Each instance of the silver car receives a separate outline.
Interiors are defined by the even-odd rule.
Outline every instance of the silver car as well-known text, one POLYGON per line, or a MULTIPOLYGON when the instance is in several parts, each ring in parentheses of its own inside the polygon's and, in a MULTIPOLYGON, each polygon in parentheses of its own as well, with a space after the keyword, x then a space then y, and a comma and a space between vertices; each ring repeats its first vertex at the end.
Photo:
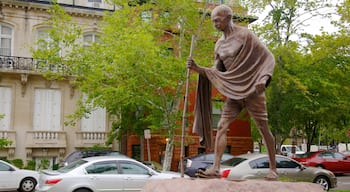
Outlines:
POLYGON ((49 170, 42 171, 39 178, 39 182, 35 192, 101 192, 107 191, 109 192, 124 191, 133 192, 140 191, 147 181, 154 179, 168 179, 181 177, 181 173, 171 172, 160 172, 153 169, 134 159, 126 157, 102 156, 90 157, 79 160, 72 163, 55 171, 49 170))
MULTIPOLYGON (((279 180, 286 181, 307 182, 311 182, 320 184, 326 191, 337 186, 337 180, 334 174, 330 171, 324 169, 313 167, 306 167, 291 158, 280 155, 276 155, 277 172, 279 176, 279 180)), ((246 154, 237 156, 222 163, 221 168, 221 173, 222 177, 231 180, 260 179, 262 179, 267 175, 269 171, 269 157, 265 154, 259 154, 253 153, 251 154, 246 154)))
POLYGON ((39 177, 39 173, 35 171, 30 170, 20 169, 4 161, 0 160, 0 191, 10 191, 17 190, 20 192, 33 192, 37 183, 39 177))

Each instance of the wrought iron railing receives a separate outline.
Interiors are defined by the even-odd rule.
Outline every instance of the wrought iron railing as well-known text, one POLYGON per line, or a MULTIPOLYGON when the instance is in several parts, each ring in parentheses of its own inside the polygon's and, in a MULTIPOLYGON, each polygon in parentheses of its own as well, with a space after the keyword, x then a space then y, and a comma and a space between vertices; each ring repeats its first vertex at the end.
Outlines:
POLYGON ((67 68, 65 65, 61 64, 49 64, 44 60, 39 60, 32 58, 26 57, 8 56, 0 55, 0 70, 7 70, 9 71, 14 70, 18 70, 32 72, 39 72, 41 73, 49 71, 54 72, 58 72, 65 73, 67 72, 67 68))

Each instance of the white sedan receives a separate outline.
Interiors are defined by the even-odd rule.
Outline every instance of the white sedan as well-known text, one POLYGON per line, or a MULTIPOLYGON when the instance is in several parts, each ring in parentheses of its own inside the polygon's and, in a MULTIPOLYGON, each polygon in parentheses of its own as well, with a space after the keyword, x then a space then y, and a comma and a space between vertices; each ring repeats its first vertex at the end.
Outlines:
POLYGON ((132 192, 141 191, 146 182, 153 179, 169 179, 182 177, 180 173, 174 172, 160 172, 153 169, 136 160, 127 157, 105 156, 99 156, 97 157, 90 157, 79 160, 72 163, 55 171, 47 170, 41 172, 38 185, 36 189, 37 192, 82 192, 109 191, 107 192, 125 191, 132 192))
POLYGON ((37 183, 39 177, 39 173, 35 171, 20 169, 4 161, 0 160, 0 191, 10 191, 17 190, 21 192, 33 192, 37 183))

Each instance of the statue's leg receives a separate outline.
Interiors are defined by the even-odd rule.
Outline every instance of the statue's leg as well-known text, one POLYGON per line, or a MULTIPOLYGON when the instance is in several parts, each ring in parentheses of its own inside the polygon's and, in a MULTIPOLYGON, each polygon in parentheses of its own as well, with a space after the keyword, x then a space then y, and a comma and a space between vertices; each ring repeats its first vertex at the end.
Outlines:
POLYGON ((231 123, 241 110, 242 107, 240 106, 238 102, 231 100, 227 100, 224 105, 223 108, 221 117, 218 123, 215 142, 214 151, 215 156, 214 157, 213 165, 203 172, 200 174, 215 176, 219 177, 220 175, 220 164, 222 156, 226 148, 227 142, 227 132, 231 123))
POLYGON ((268 180, 277 180, 278 177, 276 168, 276 164, 275 153, 276 155, 275 147, 275 143, 274 138, 271 132, 268 127, 268 120, 267 116, 266 99, 264 93, 263 94, 255 96, 255 97, 248 98, 246 101, 246 107, 250 115, 254 120, 257 126, 259 131, 263 138, 265 145, 266 145, 269 158, 270 162, 270 172, 265 178, 268 180))

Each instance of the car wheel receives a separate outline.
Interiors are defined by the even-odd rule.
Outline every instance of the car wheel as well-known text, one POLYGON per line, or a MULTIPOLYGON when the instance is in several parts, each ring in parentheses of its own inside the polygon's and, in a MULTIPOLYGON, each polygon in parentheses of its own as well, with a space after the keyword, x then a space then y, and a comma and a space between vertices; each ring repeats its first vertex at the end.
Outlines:
POLYGON ((20 185, 18 191, 23 192, 33 192, 35 189, 35 185, 36 187, 37 181, 33 178, 24 178, 20 183, 20 185))
POLYGON ((93 192, 91 190, 87 189, 78 189, 73 192, 93 192))
POLYGON ((326 192, 327 191, 328 191, 330 187, 330 183, 329 179, 325 176, 318 176, 314 181, 314 183, 320 184, 326 192))

